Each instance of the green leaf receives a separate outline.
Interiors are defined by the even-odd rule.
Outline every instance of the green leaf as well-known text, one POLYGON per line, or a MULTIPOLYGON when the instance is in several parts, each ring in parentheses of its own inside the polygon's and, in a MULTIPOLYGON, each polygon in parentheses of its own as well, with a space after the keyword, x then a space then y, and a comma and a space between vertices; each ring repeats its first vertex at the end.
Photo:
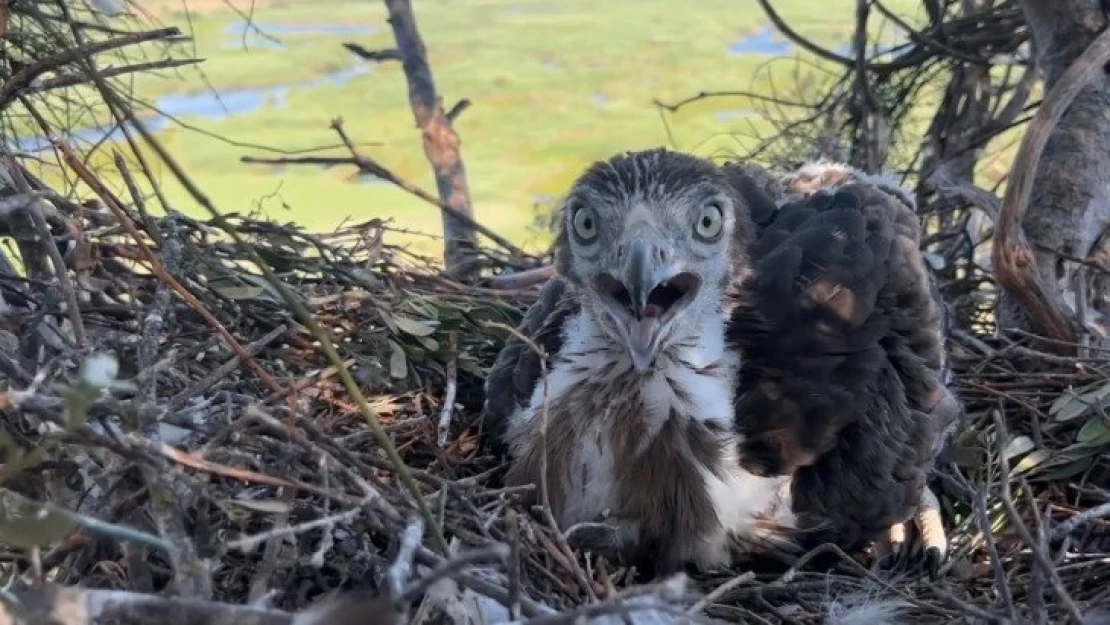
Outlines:
POLYGON ((1110 428, 1101 415, 1095 415, 1087 421, 1077 434, 1076 439, 1078 443, 1082 443, 1089 446, 1097 446, 1105 444, 1110 444, 1110 428))
POLYGON ((406 355, 402 347, 397 343, 393 341, 389 341, 392 349, 390 360, 390 376, 397 379, 403 379, 407 377, 408 372, 406 355))
POLYGON ((1033 481, 1055 481, 1069 479, 1087 470, 1096 459, 1092 456, 1079 459, 1047 471, 1040 475, 1035 477, 1033 481))
POLYGON ((1083 417, 1097 406, 1105 406, 1110 397, 1110 384, 1106 384, 1100 387, 1076 395, 1073 391, 1069 391, 1057 399, 1050 408, 1049 412, 1058 421, 1064 422, 1083 417))
POLYGON ((74 532, 77 528, 77 523, 73 518, 59 511, 55 511, 9 490, 0 490, 0 542, 23 549, 47 546, 74 532))
POLYGON ((394 321, 399 329, 408 334, 419 337, 429 336, 435 332, 437 324, 434 320, 421 320, 403 316, 394 316, 394 321))
POLYGON ((1029 472, 1040 465, 1051 459, 1055 455, 1051 451, 1043 449, 1039 449, 1032 452, 1027 455, 1013 467, 1013 475, 1019 475, 1024 474, 1029 472))
POLYGON ((422 345, 425 350, 429 352, 435 352, 439 350, 439 343, 435 339, 428 337, 417 337, 418 342, 422 345))

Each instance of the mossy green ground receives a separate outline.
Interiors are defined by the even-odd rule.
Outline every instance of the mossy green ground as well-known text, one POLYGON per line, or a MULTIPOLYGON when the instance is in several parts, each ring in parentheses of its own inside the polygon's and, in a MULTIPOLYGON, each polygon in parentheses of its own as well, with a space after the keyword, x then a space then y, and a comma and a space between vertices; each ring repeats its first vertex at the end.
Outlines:
MULTIPOLYGON (((698 0, 694 4, 660 0, 418 0, 414 5, 439 90, 448 106, 464 96, 474 104, 456 121, 478 220, 532 249, 544 244, 547 235, 532 228, 537 216, 536 203, 561 194, 587 163, 617 151, 665 145, 706 155, 741 150, 772 129, 751 116, 719 117, 720 112, 754 107, 745 97, 704 101, 663 119, 651 100, 673 101, 707 90, 743 89, 770 93, 790 94, 798 77, 812 77, 815 70, 769 54, 730 55, 728 45, 764 30, 769 24, 755 0, 698 0)), ((408 103, 405 79, 399 63, 384 63, 346 83, 306 89, 296 85, 358 62, 339 44, 352 40, 372 49, 394 46, 383 3, 362 0, 294 1, 256 4, 252 18, 264 31, 270 24, 337 24, 378 28, 373 35, 277 35, 285 47, 269 47, 255 34, 243 39, 246 23, 231 10, 165 12, 160 19, 188 31, 195 39, 183 49, 206 59, 201 66, 137 79, 137 95, 147 101, 166 93, 291 85, 283 105, 272 103, 256 111, 219 120, 181 118, 208 135, 174 125, 160 134, 169 149, 223 212, 261 209, 276 220, 298 222, 311 229, 329 229, 346 220, 389 217, 401 228, 439 234, 438 210, 389 185, 353 180, 351 168, 273 167, 242 164, 241 155, 278 156, 229 142, 300 151, 338 143, 328 123, 339 116, 355 141, 380 143, 362 149, 402 176, 434 192, 434 183, 408 103)), ((854 0, 779 0, 774 5, 798 30, 832 48, 850 43, 854 0)), ((203 214, 161 166, 157 168, 170 198, 186 213, 203 214)), ((907 0, 891 4, 912 19, 918 3, 907 0)), ((439 244, 419 237, 415 245, 434 253, 439 244)), ((343 155, 339 148, 318 153, 343 155)))

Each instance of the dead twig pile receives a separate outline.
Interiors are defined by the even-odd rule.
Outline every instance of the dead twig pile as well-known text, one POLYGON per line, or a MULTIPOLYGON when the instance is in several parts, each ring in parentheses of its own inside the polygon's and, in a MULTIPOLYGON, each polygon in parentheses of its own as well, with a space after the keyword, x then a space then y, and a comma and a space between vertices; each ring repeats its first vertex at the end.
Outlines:
MULTIPOLYGON (((27 280, 5 274, 1 367, 8 381, 0 400, 6 441, 5 496, 50 503, 45 524, 11 516, 0 523, 0 537, 18 549, 8 556, 17 588, 47 579, 66 586, 127 591, 127 604, 169 606, 144 595, 165 590, 203 604, 195 610, 268 601, 269 611, 303 609, 324 593, 361 587, 385 592, 397 550, 408 550, 415 568, 403 580, 447 566, 454 581, 498 605, 514 606, 524 618, 618 603, 633 574, 582 555, 569 560, 541 516, 519 506, 515 490, 498 487, 498 461, 484 453, 477 440, 483 371, 537 289, 507 290, 461 284, 386 242, 386 225, 371 222, 316 236, 288 226, 230 214, 223 221, 242 241, 235 245, 216 224, 175 214, 154 219, 130 203, 115 211, 56 203, 50 209, 78 238, 82 262, 65 264, 65 279, 27 280), (411 475, 436 526, 418 523, 429 539, 404 546, 420 509, 313 334, 299 322, 258 268, 259 257, 323 327, 411 475), (454 546, 445 556, 431 535, 438 533, 454 546), (68 314, 69 288, 81 314, 68 314)), ((910 572, 892 579, 845 558, 833 572, 805 568, 738 570, 736 579, 698 579, 707 595, 694 611, 728 619, 816 622, 838 596, 848 605, 860 593, 898 600, 924 622, 985 621, 1041 611, 1052 621, 1106 601, 1108 495, 1104 454, 1110 443, 1105 411, 1110 363, 1103 355, 1074 361, 959 330, 955 352, 969 415, 940 473, 955 545, 944 582, 935 585, 910 572)), ((430 587, 416 581, 418 590, 404 591, 402 608, 430 587)), ((690 609, 699 595, 682 593, 676 605, 690 609)))

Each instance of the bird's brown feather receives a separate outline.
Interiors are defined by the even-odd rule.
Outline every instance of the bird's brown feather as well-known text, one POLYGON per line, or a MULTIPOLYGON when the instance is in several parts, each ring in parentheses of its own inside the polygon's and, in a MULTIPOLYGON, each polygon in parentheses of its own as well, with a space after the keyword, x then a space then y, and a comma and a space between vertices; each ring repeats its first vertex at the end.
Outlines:
POLYGON ((844 167, 810 167, 804 174, 786 177, 781 184, 786 203, 761 224, 752 250, 753 276, 744 282, 729 328, 729 341, 744 355, 736 403, 736 425, 744 437, 740 456, 748 469, 769 475, 794 474, 793 504, 801 522, 821 523, 825 529, 810 535, 812 542, 834 541, 846 547, 857 546, 911 516, 919 501, 942 434, 955 417, 955 403, 944 383, 947 374, 943 334, 943 306, 918 248, 920 233, 917 218, 903 196, 844 167))

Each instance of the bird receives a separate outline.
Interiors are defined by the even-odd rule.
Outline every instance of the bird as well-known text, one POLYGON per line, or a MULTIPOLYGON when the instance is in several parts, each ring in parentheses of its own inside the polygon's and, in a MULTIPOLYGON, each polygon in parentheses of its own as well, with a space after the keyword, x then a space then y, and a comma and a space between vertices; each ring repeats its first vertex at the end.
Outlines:
POLYGON ((961 414, 961 405, 952 388, 953 378, 946 347, 950 314, 920 250, 921 232, 912 195, 890 176, 870 175, 841 163, 823 161, 807 164, 777 181, 753 165, 725 164, 728 174, 753 205, 765 207, 755 220, 756 240, 751 253, 754 278, 743 285, 727 329, 730 347, 743 355, 735 409, 743 466, 757 475, 792 474, 792 508, 800 524, 809 528, 796 536, 806 548, 827 541, 852 550, 877 540, 878 555, 903 558, 910 546, 908 533, 916 530, 932 577, 948 554, 938 499, 929 484, 932 470, 961 414))
POLYGON ((535 484, 537 502, 545 505, 573 545, 645 563, 659 573, 690 566, 703 571, 730 567, 738 556, 798 549, 818 539, 849 546, 885 542, 891 552, 903 546, 906 526, 919 526, 931 549, 942 551, 945 538, 926 478, 957 403, 946 387, 942 303, 915 244, 921 238, 910 196, 896 184, 835 163, 810 163, 779 178, 751 163, 720 164, 678 151, 656 148, 617 154, 586 167, 562 201, 554 245, 555 271, 487 371, 482 435, 509 456, 506 484, 535 484))

